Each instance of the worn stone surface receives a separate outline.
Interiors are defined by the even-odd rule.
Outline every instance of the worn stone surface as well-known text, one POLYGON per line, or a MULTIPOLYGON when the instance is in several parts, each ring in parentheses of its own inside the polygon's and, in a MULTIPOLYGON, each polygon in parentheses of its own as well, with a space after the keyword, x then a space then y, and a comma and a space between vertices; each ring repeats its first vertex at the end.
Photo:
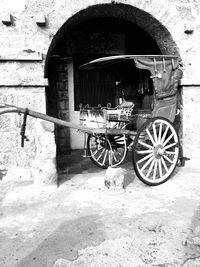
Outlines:
MULTIPOLYGON (((103 189, 104 183, 105 171, 94 167, 88 158, 81 162, 87 167, 88 173, 80 172, 67 175, 63 173, 63 181, 59 188, 51 187, 36 187, 29 183, 1 183, 0 190, 1 219, 0 224, 0 265, 6 267, 20 267, 24 266, 33 267, 54 267, 56 263, 60 267, 88 267, 107 266, 114 267, 118 266, 125 267, 151 267, 155 266, 178 267, 183 266, 188 267, 199 266, 200 247, 193 244, 192 239, 200 236, 199 228, 200 216, 200 209, 199 205, 200 197, 199 169, 194 169, 188 164, 183 168, 177 168, 175 175, 164 184, 154 187, 150 187, 140 182, 137 178, 127 186, 125 193, 120 195, 107 195, 103 189), (191 242, 183 242, 187 240, 191 242)), ((130 161, 123 166, 130 174, 135 175, 130 161)), ((77 157, 72 160, 77 162, 77 157)))
MULTIPOLYGON (((12 169, 16 166, 17 170, 21 168, 26 170, 27 168, 31 168, 31 165, 35 157, 36 150, 34 134, 34 123, 35 119, 28 116, 27 120, 26 135, 29 140, 28 142, 25 141, 24 148, 21 148, 21 142, 20 129, 23 120, 23 116, 20 117, 18 114, 15 113, 11 114, 5 114, 0 117, 0 140, 1 146, 0 159, 0 163, 4 165, 8 171, 12 169)), ((25 107, 42 112, 44 112, 45 108, 45 93, 43 88, 22 88, 24 87, 14 88, 4 87, 0 89, 0 103, 8 103, 12 105, 17 105, 20 107, 25 107)), ((31 175, 20 175, 18 176, 21 181, 23 176, 27 181, 27 177, 31 178, 31 175)))
POLYGON ((133 173, 128 172, 125 168, 117 167, 108 167, 105 173, 104 186, 106 187, 104 188, 105 192, 112 195, 124 193, 127 186, 134 180, 135 176, 133 173))
POLYGON ((65 259, 58 259, 53 266, 54 267, 69 267, 71 263, 71 262, 65 259))
POLYGON ((15 181, 19 182, 30 181, 33 179, 32 175, 31 170, 30 168, 26 168, 15 166, 11 167, 10 167, 6 174, 5 178, 3 180, 4 182, 11 181, 15 181))
POLYGON ((56 149, 54 133, 54 124, 46 121, 43 121, 39 119, 37 119, 35 125, 35 136, 36 152, 35 159, 33 163, 32 173, 34 181, 34 184, 39 186, 46 185, 57 185, 57 180, 56 157, 56 149))
POLYGON ((124 180, 125 170, 121 168, 118 168, 108 167, 105 174, 105 179, 104 184, 106 189, 113 193, 117 194, 125 192, 124 191, 124 180))
POLYGON ((200 104, 200 87, 187 87, 183 89, 183 108, 182 113, 183 111, 183 147, 185 156, 191 158, 199 158, 200 145, 199 130, 200 132, 199 126, 200 108, 199 110, 200 104))

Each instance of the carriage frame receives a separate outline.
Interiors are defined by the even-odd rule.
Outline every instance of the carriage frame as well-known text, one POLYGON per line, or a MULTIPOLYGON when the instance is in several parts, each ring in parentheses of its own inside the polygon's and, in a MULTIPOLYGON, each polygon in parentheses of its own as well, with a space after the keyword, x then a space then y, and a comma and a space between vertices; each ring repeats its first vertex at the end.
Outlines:
POLYGON ((62 120, 25 108, 18 107, 7 104, 0 104, 0 114, 11 113, 25 114, 21 130, 22 142, 22 146, 24 146, 26 123, 26 119, 28 115, 33 117, 52 122, 55 124, 76 129, 84 133, 85 137, 85 142, 84 146, 85 154, 98 166, 102 168, 112 167, 116 167, 123 163, 128 151, 132 150, 132 160, 135 171, 139 179, 146 184, 151 185, 158 185, 167 181, 173 174, 179 160, 182 166, 184 165, 184 158, 179 136, 180 122, 179 92, 178 87, 182 76, 181 61, 178 56, 170 55, 125 55, 100 58, 79 67, 84 70, 113 68, 115 70, 117 65, 125 64, 127 62, 132 62, 137 69, 149 71, 149 79, 151 79, 153 87, 153 92, 151 95, 151 108, 136 108, 133 101, 127 101, 122 96, 121 103, 112 108, 109 103, 105 108, 100 105, 96 107, 84 106, 80 106, 80 125, 62 120))

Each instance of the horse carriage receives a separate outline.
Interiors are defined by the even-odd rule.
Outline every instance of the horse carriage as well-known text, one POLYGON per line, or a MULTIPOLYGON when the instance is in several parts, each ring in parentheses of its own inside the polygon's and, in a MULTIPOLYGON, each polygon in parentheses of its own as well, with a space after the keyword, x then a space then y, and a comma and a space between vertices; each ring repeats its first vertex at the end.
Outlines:
POLYGON ((132 66, 133 70, 132 80, 134 80, 134 70, 137 69, 142 78, 138 84, 138 88, 135 89, 133 99, 126 99, 125 91, 121 85, 121 81, 116 81, 116 87, 122 87, 118 91, 116 106, 112 108, 109 102, 104 108, 100 104, 96 107, 91 107, 88 105, 80 107, 80 125, 54 118, 44 114, 27 109, 17 107, 8 105, 1 105, 0 114, 15 112, 24 114, 24 121, 21 132, 22 138, 22 146, 25 138, 26 119, 27 115, 49 121, 64 126, 73 128, 84 132, 85 136, 85 150, 92 161, 98 166, 102 168, 115 167, 121 164, 126 157, 128 150, 132 150, 132 160, 135 171, 139 179, 146 184, 151 185, 158 185, 168 180, 173 173, 177 165, 178 159, 183 165, 183 159, 182 150, 178 134, 179 130, 179 117, 178 88, 179 82, 182 76, 180 57, 167 55, 125 55, 100 58, 83 65, 79 68, 84 70, 97 69, 106 71, 107 69, 115 71, 119 66, 123 67, 127 63, 132 66))
MULTIPOLYGON (((89 126, 95 128, 106 128, 115 131, 115 134, 105 134, 99 133, 87 134, 86 148, 89 156, 94 163, 103 168, 110 166, 114 167, 119 165, 124 161, 128 150, 132 150, 132 159, 135 171, 139 179, 145 183, 151 185, 158 185, 168 180, 175 170, 178 160, 183 158, 180 152, 181 148, 178 133, 178 128, 176 124, 180 124, 176 118, 179 114, 178 103, 178 85, 182 74, 179 57, 174 56, 152 55, 153 56, 128 55, 124 56, 115 56, 96 59, 80 67, 83 69, 112 69, 117 70, 117 66, 125 66, 128 62, 133 70, 133 81, 134 79, 134 68, 141 70, 140 77, 142 76, 142 70, 146 71, 135 90, 132 101, 126 99, 123 86, 122 85, 119 104, 112 109, 109 103, 106 107, 89 107, 89 105, 80 108, 80 121, 83 126, 89 126), (124 130, 130 131, 126 134, 124 130)), ((115 85, 119 85, 122 81, 117 81, 115 85)))

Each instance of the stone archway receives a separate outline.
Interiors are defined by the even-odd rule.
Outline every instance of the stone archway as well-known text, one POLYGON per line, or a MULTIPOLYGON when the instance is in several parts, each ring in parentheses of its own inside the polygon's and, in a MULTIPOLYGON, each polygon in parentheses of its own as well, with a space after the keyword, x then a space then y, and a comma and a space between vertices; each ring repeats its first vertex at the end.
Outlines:
MULTIPOLYGON (((127 42, 123 53, 128 54, 174 54, 178 55, 178 49, 169 31, 157 20, 150 14, 133 6, 124 4, 102 4, 91 6, 78 12, 66 21, 56 34, 49 48, 47 55, 45 67, 45 75, 49 81, 49 87, 47 90, 47 113, 65 120, 77 119, 78 114, 73 117, 69 114, 75 114, 76 112, 70 108, 71 103, 74 97, 73 67, 74 55, 77 51, 73 40, 80 45, 78 52, 84 54, 85 46, 79 44, 87 44, 89 41, 87 37, 85 42, 79 35, 76 40, 73 34, 91 29, 91 33, 98 32, 100 27, 105 31, 112 22, 114 26, 109 28, 112 34, 115 28, 120 28, 119 32, 125 33, 127 42)), ((70 130, 59 126, 56 131, 56 138, 58 155, 65 154, 71 148, 70 137, 70 130)), ((96 52, 96 56, 108 54, 102 47, 96 52)), ((114 54, 118 54, 122 52, 118 46, 118 51, 112 52, 114 54)), ((76 139, 76 145, 78 136, 76 139)), ((91 47, 85 49, 90 49, 91 47)))

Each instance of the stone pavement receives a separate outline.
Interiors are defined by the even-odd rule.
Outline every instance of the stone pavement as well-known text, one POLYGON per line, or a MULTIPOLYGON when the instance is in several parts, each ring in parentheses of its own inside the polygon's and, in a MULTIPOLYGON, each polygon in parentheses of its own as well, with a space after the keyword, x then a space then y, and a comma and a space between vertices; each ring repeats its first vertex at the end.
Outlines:
POLYGON ((39 188, 29 183, 1 182, 0 187, 0 198, 1 202, 0 219, 0 266, 12 267, 16 266, 21 267, 67 267, 91 267, 102 267, 107 266, 111 267, 158 266, 162 267, 179 266, 200 266, 200 167, 197 160, 187 161, 184 168, 177 167, 175 175, 164 184, 154 187, 147 186, 139 181, 134 172, 129 156, 123 167, 129 170, 132 179, 123 194, 111 195, 104 189, 104 179, 105 171, 94 166, 89 159, 82 159, 78 152, 74 155, 70 155, 66 158, 68 165, 64 164, 64 159, 60 160, 60 183, 58 188, 52 186, 39 188))

